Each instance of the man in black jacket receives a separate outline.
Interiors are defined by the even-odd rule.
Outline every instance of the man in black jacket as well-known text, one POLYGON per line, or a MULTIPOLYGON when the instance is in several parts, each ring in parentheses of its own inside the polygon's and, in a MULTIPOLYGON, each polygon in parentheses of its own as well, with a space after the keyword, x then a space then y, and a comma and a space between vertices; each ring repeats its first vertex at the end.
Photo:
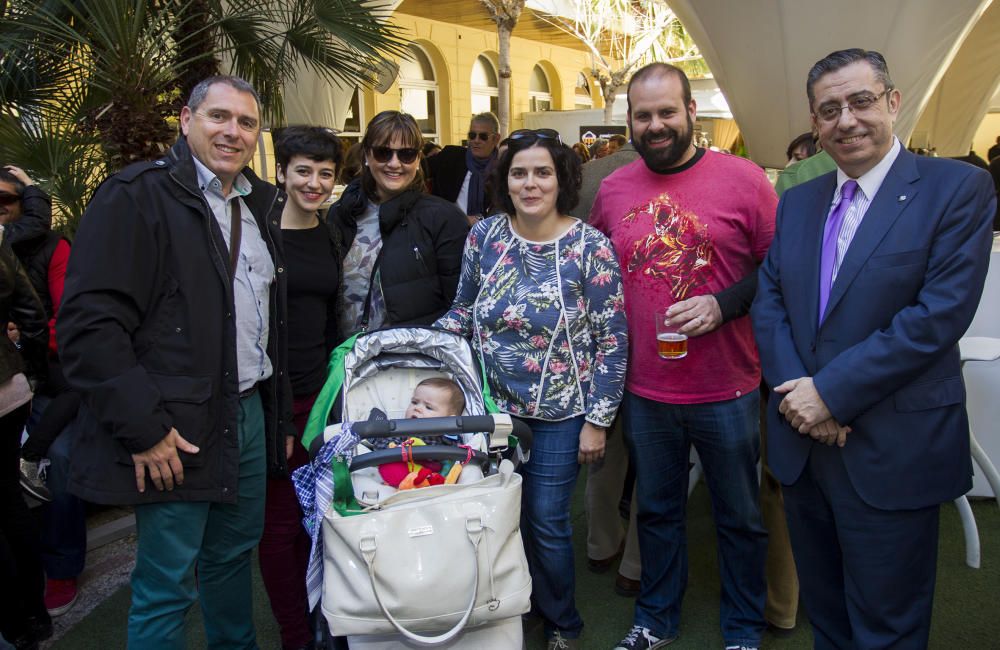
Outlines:
POLYGON ((486 191, 487 180, 497 158, 496 151, 499 140, 499 121, 493 113, 488 112, 475 115, 471 118, 468 136, 468 147, 450 145, 426 160, 430 176, 432 194, 454 203, 467 215, 475 220, 488 215, 491 200, 486 191))
POLYGON ((138 545, 129 618, 129 648, 183 647, 183 618, 195 599, 200 599, 210 647, 255 648, 252 618, 250 556, 262 532, 266 474, 285 471, 285 435, 294 435, 284 355, 285 279, 278 246, 284 195, 244 167, 252 157, 260 128, 259 100, 252 86, 235 77, 211 77, 197 85, 179 117, 183 134, 165 159, 132 165, 105 182, 87 208, 71 255, 62 310, 56 327, 67 381, 84 396, 78 420, 80 438, 72 462, 71 489, 88 501, 135 505, 138 545))

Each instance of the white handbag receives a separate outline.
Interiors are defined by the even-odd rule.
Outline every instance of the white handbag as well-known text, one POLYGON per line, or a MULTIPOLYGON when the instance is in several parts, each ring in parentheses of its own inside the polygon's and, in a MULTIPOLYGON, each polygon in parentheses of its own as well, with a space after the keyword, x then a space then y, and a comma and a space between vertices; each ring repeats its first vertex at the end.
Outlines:
POLYGON ((444 644, 466 628, 527 613, 530 606, 531 581, 520 535, 521 478, 509 460, 502 461, 498 472, 474 483, 433 486, 399 492, 361 514, 345 516, 330 507, 322 524, 324 565, 322 608, 333 636, 399 633, 420 644, 444 644))

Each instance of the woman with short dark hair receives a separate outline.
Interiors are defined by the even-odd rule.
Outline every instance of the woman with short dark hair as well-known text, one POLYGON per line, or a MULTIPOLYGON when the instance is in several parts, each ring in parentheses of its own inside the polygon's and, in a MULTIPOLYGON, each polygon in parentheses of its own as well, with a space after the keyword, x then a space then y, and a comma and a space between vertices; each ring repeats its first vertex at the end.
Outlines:
POLYGON ((611 424, 622 396, 627 355, 627 338, 620 270, 611 245, 605 235, 567 214, 577 203, 581 178, 579 159, 552 129, 515 131, 494 173, 495 203, 507 211, 475 224, 467 240, 459 290, 453 308, 437 324, 470 338, 481 358, 493 399, 501 410, 525 419, 534 431, 531 458, 523 467, 522 529, 533 582, 533 609, 543 618, 550 648, 576 648, 583 624, 574 602, 574 566, 569 509, 579 464, 595 462, 603 458, 606 428, 611 424))
MULTIPOLYGON (((313 403, 326 378, 326 362, 330 352, 340 342, 336 314, 340 285, 340 247, 335 235, 321 217, 321 210, 331 195, 343 157, 340 141, 330 129, 317 126, 293 126, 281 130, 275 141, 277 179, 285 192, 281 221, 281 239, 276 243, 281 247, 287 281, 288 376, 293 396, 293 422, 297 431, 302 434, 313 403)), ((305 583, 311 540, 301 523, 303 514, 289 477, 269 477, 267 481, 264 529, 259 548, 259 560, 263 579, 284 649, 310 648, 314 636, 310 624, 305 583)), ((285 450, 289 473, 308 462, 306 450, 291 437, 287 437, 285 450)))

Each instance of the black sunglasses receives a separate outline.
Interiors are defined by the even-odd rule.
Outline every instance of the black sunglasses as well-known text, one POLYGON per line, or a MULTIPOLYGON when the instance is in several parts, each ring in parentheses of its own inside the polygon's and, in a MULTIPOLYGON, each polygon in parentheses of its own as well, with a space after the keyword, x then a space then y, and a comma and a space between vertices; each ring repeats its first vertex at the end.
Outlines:
POLYGON ((487 141, 491 138, 493 134, 486 132, 480 132, 470 131, 467 133, 468 139, 470 141, 478 139, 482 141, 487 141))
POLYGON ((0 193, 0 205, 6 206, 15 204, 21 200, 21 196, 17 194, 5 193, 0 193))
POLYGON ((402 164, 411 164, 416 160, 419 154, 419 150, 415 148, 400 148, 396 149, 385 146, 376 146, 371 148, 371 152, 376 161, 380 163, 386 163, 390 161, 394 154, 402 164))
POLYGON ((560 144, 563 144, 559 133, 553 129, 543 128, 541 129, 520 129, 510 134, 509 139, 516 141, 524 141, 528 140, 534 142, 540 139, 547 139, 554 140, 560 144))

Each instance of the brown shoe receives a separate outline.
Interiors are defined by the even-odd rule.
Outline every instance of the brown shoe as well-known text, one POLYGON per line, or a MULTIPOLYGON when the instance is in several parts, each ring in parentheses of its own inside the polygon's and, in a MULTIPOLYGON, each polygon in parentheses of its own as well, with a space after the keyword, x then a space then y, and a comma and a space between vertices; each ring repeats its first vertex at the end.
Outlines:
POLYGON ((588 569, 594 573, 602 574, 607 572, 615 562, 621 558, 624 550, 625 540, 623 539, 617 551, 611 556, 604 559, 598 559, 588 558, 588 569))
POLYGON ((628 578, 619 573, 616 577, 614 591, 621 596, 630 598, 634 598, 638 596, 640 592, 640 581, 628 578))

